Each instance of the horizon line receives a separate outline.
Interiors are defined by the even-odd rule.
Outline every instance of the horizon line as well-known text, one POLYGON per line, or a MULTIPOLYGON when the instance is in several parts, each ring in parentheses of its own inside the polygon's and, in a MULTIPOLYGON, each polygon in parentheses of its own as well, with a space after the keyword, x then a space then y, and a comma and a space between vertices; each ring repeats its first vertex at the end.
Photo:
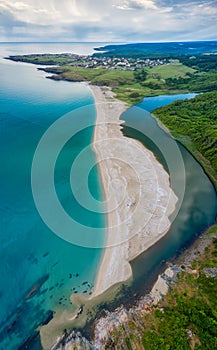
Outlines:
POLYGON ((178 43, 205 42, 212 42, 217 41, 217 39, 210 39, 204 40, 206 39, 202 40, 181 40, 175 41, 177 40, 167 41, 119 41, 0 41, 0 44, 26 44, 52 44, 76 44, 80 43, 85 44, 105 44, 109 43, 120 44, 134 44, 159 43, 178 43))

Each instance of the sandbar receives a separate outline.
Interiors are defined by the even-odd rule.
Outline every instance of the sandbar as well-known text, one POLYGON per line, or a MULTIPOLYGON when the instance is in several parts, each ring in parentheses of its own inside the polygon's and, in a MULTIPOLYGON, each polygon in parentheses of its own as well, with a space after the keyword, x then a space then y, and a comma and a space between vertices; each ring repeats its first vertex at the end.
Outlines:
POLYGON ((91 298, 96 297, 103 293, 115 284, 126 281, 132 277, 131 261, 158 241, 167 233, 171 225, 169 217, 174 211, 178 199, 170 187, 169 175, 150 150, 146 149, 143 144, 136 140, 124 136, 121 130, 123 122, 119 119, 121 115, 129 106, 115 98, 109 87, 90 86, 94 96, 97 114, 92 146, 96 156, 105 198, 107 225, 107 234, 104 253, 95 283, 94 289, 91 298))

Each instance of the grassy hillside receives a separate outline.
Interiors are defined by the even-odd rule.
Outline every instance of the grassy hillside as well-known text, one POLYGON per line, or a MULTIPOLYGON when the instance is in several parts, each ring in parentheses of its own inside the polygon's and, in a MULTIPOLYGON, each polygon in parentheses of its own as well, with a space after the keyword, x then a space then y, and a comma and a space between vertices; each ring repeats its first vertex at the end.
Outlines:
POLYGON ((167 65, 164 65, 146 69, 147 73, 146 79, 142 81, 137 81, 137 84, 118 86, 114 90, 118 98, 127 102, 131 103, 135 102, 131 96, 132 93, 137 93, 135 101, 139 101, 144 96, 153 96, 165 94, 173 94, 191 92, 204 92, 217 90, 217 55, 209 55, 207 59, 200 66, 200 59, 194 61, 195 65, 194 66, 191 60, 186 58, 183 62, 186 62, 189 66, 183 64, 177 60, 173 60, 171 64, 167 65), (192 64, 192 66, 190 66, 189 60, 192 64), (215 63, 215 69, 214 66, 214 61, 215 63))
POLYGON ((80 81, 88 81, 94 84, 111 86, 119 99, 132 104, 141 100, 145 96, 150 96, 168 93, 169 94, 183 92, 187 92, 189 89, 188 85, 179 87, 180 83, 173 84, 178 80, 187 81, 189 80, 189 75, 194 75, 194 69, 183 65, 178 60, 174 60, 171 64, 166 64, 149 68, 139 69, 135 71, 128 71, 117 69, 113 70, 109 69, 104 69, 100 67, 91 69, 76 67, 69 65, 62 65, 64 66, 46 68, 44 71, 55 74, 50 78, 57 80, 80 81), (170 84, 172 80, 172 85, 165 82, 169 79, 170 84))
POLYGON ((164 107, 158 108, 153 112, 171 131, 175 138, 181 141, 201 163, 215 184, 217 189, 217 91, 198 95, 193 99, 182 101, 176 101, 164 107))
MULTIPOLYGON (((9 59, 37 64, 58 65, 54 67, 41 68, 41 69, 54 74, 51 79, 57 80, 80 81, 88 81, 94 84, 111 86, 118 98, 130 104, 133 104, 142 100, 144 96, 153 96, 165 94, 173 94, 191 92, 203 92, 217 90, 217 54, 198 54, 194 56, 178 55, 178 60, 175 54, 169 58, 160 61, 157 55, 155 62, 149 59, 141 61, 142 56, 138 58, 135 64, 135 52, 128 51, 133 56, 127 60, 128 66, 120 68, 117 66, 118 58, 100 57, 96 58, 89 56, 80 56, 68 54, 25 55, 23 56, 10 56, 9 59), (141 62, 143 62, 143 68, 141 68, 141 62)), ((162 45, 139 45, 135 47, 144 50, 150 54, 153 48, 158 47, 160 51, 169 50, 168 46, 162 45)), ((203 50, 210 47, 209 43, 195 43, 197 49, 203 50)), ((177 43, 175 50, 185 52, 184 48, 177 43)), ((124 50, 128 49, 131 50, 131 46, 125 45, 124 50)), ((115 48, 118 50, 124 48, 119 46, 115 48)), ((169 46, 173 53, 174 46, 169 46)), ((125 65, 123 57, 121 63, 125 65)), ((186 48, 190 45, 188 42, 186 48)), ((214 49, 213 45, 210 46, 214 49)))
POLYGON ((131 85, 116 86, 114 90, 118 98, 129 103, 137 102, 144 96, 153 96, 165 94, 173 94, 191 92, 204 92, 217 90, 217 54, 204 55, 206 56, 201 55, 192 57, 186 57, 182 56, 179 60, 170 60, 171 64, 166 64, 146 69, 147 74, 146 79, 138 81, 131 85), (132 92, 135 97, 131 98, 132 92))
POLYGON ((30 63, 40 65, 65 65, 74 62, 75 60, 74 58, 70 58, 68 54, 30 54, 26 55, 18 55, 6 57, 6 59, 9 59, 15 61, 30 63))
POLYGON ((149 71, 149 76, 154 77, 155 77, 158 75, 160 78, 161 79, 173 78, 186 77, 186 73, 192 73, 192 74, 196 71, 192 68, 188 67, 185 65, 184 65, 177 60, 173 60, 172 62, 171 60, 171 64, 164 65, 152 67, 149 71))
POLYGON ((129 71, 115 70, 108 70, 101 68, 90 69, 70 66, 71 65, 65 65, 65 66, 42 69, 47 72, 56 74, 51 78, 57 80, 80 81, 89 81, 93 84, 100 85, 115 86, 119 86, 125 84, 132 84, 135 80, 133 72, 129 71))

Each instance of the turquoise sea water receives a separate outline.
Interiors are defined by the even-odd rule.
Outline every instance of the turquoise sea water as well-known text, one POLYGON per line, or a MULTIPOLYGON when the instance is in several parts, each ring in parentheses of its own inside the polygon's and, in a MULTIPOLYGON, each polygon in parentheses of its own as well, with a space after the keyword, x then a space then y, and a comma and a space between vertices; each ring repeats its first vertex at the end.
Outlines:
MULTIPOLYGON (((87 119, 94 124, 95 116, 95 110, 93 97, 89 88, 82 84, 63 82, 55 82, 44 78, 45 74, 36 70, 36 66, 2 60, 3 56, 19 53, 42 52, 66 52, 90 53, 94 45, 37 45, 5 44, 0 46, 0 74, 1 78, 0 91, 1 159, 1 173, 0 177, 1 187, 0 203, 1 219, 0 252, 0 301, 1 305, 0 316, 0 349, 15 349, 34 332, 37 326, 51 316, 50 310, 54 310, 58 306, 72 308, 69 297, 73 292, 90 291, 95 279, 96 273, 102 253, 100 249, 88 249, 70 244, 53 234, 42 221, 35 207, 31 189, 31 166, 35 150, 41 137, 48 127, 63 115, 79 107, 89 105, 87 119), (88 281, 88 286, 81 285, 88 281)), ((80 151, 91 142, 93 134, 93 128, 89 128, 67 144, 59 157, 56 165, 55 182, 57 194, 67 211, 74 207, 74 214, 77 219, 80 215, 82 223, 100 227, 103 223, 104 218, 100 215, 82 210, 75 202, 71 195, 69 179, 70 171, 73 160, 80 151)), ((90 182, 91 191, 98 198, 102 198, 97 171, 93 169, 90 182)), ((94 153, 89 152, 89 156, 94 159, 94 153)), ((45 160, 49 157, 49 153, 45 153, 45 160)))

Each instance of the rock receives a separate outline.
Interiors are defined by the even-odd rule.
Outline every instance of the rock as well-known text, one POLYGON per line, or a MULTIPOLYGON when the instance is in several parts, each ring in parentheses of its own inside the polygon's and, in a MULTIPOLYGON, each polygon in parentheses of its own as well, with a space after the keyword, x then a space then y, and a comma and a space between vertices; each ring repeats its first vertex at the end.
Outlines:
POLYGON ((211 268, 213 267, 208 267, 210 268, 204 268, 203 271, 207 278, 208 277, 215 278, 217 275, 217 268, 215 267, 211 268))

